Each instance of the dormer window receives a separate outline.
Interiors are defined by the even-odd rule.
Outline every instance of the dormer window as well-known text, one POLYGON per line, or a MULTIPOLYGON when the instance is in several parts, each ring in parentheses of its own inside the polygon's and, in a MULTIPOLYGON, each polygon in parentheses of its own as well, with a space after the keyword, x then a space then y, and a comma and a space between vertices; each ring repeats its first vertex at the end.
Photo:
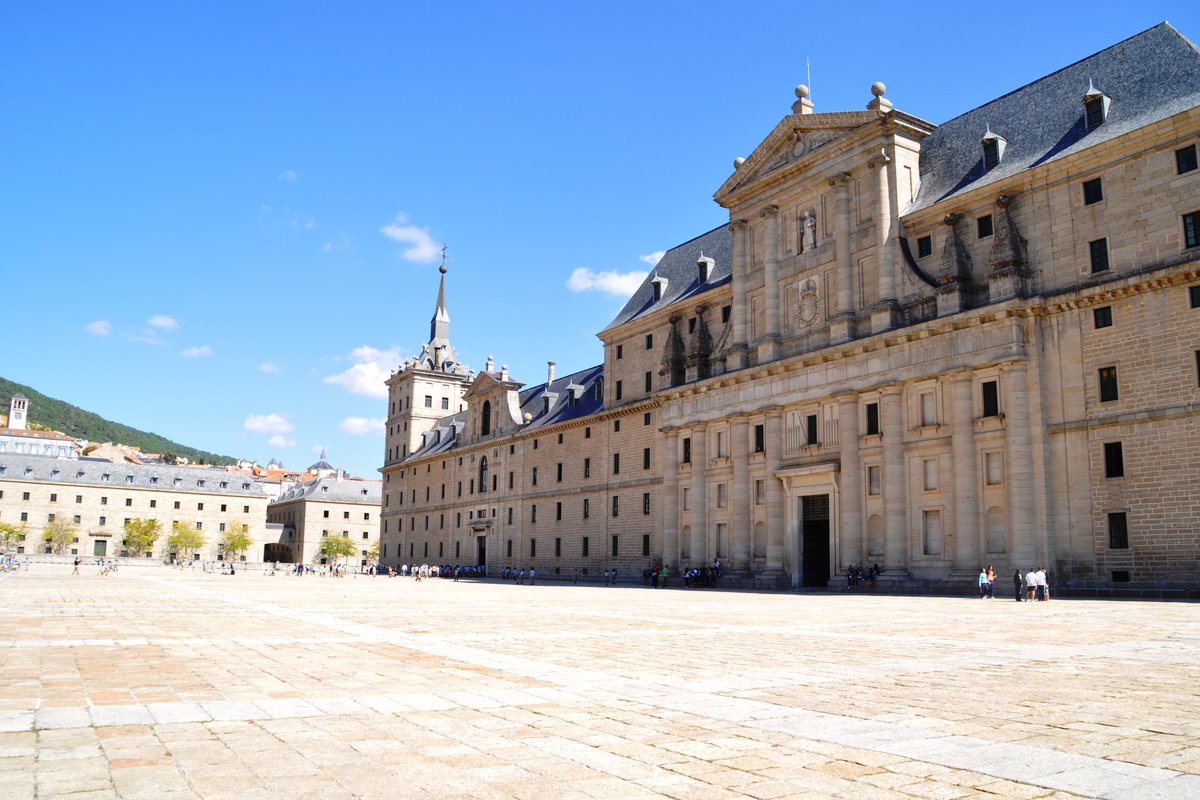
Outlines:
POLYGON ((1094 129, 1102 124, 1106 119, 1110 102, 1110 98, 1098 90, 1089 83, 1089 88, 1083 99, 1085 111, 1085 125, 1088 130, 1094 129))
POLYGON ((669 283, 668 279, 662 276, 656 274, 654 278, 651 282, 653 287, 653 298, 654 302, 660 301, 669 283))
POLYGON ((997 134, 991 132, 989 127, 981 141, 983 151, 984 171, 989 171, 995 167, 1001 162, 1005 148, 1007 143, 1005 139, 997 134))
POLYGON ((708 283, 715 267, 715 260, 709 257, 701 256, 697 261, 699 282, 702 284, 708 283))

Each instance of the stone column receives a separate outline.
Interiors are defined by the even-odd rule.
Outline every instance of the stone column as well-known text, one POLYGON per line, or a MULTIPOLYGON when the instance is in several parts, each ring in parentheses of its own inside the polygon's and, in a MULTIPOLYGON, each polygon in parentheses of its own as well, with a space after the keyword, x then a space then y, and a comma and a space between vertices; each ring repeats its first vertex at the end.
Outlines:
POLYGON ((784 445, 783 430, 783 411, 777 408, 767 411, 766 422, 766 467, 767 471, 766 498, 767 508, 766 512, 767 544, 765 573, 772 575, 781 575, 784 565, 785 515, 785 506, 786 498, 782 482, 777 476, 782 464, 782 454, 784 445))
POLYGON ((674 570, 679 566, 679 493, 678 476, 679 438, 677 429, 664 430, 664 468, 662 489, 662 561, 674 570))
POLYGON ((778 359, 780 348, 779 288, 778 271, 779 221, 778 206, 771 205, 765 208, 760 214, 766 221, 764 267, 764 335, 758 343, 758 359, 760 363, 778 359))
POLYGON ((977 574, 981 559, 978 498, 977 456, 974 438, 973 373, 969 368, 951 374, 952 416, 952 445, 955 541, 954 569, 965 574, 977 574))
POLYGON ((837 396, 840 451, 840 493, 841 499, 839 540, 842 564, 838 565, 839 570, 852 563, 862 563, 865 558, 862 511, 862 470, 859 457, 859 402, 857 393, 851 392, 837 396))
POLYGON ((748 350, 750 314, 746 294, 747 264, 751 263, 749 256, 750 236, 748 223, 743 219, 731 221, 732 249, 733 253, 732 260, 732 342, 727 363, 730 369, 740 369, 749 366, 748 350))
POLYGON ((836 343, 849 340, 854 337, 854 308, 853 293, 854 259, 852 251, 852 232, 853 224, 850 197, 850 173, 843 172, 828 181, 836 190, 836 248, 838 281, 837 298, 837 314, 830 322, 831 343, 836 343))
POLYGON ((691 455, 692 459, 691 474, 691 503, 690 516, 691 528, 689 560, 692 566, 700 566, 709 558, 706 549, 708 524, 707 485, 706 473, 707 461, 706 445, 707 441, 707 429, 703 423, 691 429, 691 455))
POLYGON ((1027 364, 1023 361, 1014 361, 1001 366, 1001 378, 1004 394, 1004 420, 1006 436, 1006 467, 1009 531, 1009 549, 1015 564, 1025 571, 1037 562, 1046 558, 1047 554, 1038 552, 1034 533, 1033 484, 1033 471, 1029 416, 1029 400, 1027 388, 1027 364))
POLYGON ((883 445, 882 486, 885 514, 885 568, 889 577, 897 578, 906 575, 908 554, 907 495, 907 472, 904 455, 902 402, 903 390, 899 384, 892 384, 884 388, 881 399, 881 425, 883 445))
POLYGON ((732 548, 732 571, 748 575, 751 565, 751 509, 750 500, 751 492, 749 472, 749 454, 748 421, 746 417, 738 416, 732 419, 731 430, 731 456, 733 464, 733 476, 731 498, 730 520, 732 548))
POLYGON ((894 250, 892 238, 892 215, 889 182, 889 173, 892 160, 884 149, 868 163, 876 174, 876 240, 879 300, 872 314, 872 333, 878 333, 894 327, 896 304, 894 250))

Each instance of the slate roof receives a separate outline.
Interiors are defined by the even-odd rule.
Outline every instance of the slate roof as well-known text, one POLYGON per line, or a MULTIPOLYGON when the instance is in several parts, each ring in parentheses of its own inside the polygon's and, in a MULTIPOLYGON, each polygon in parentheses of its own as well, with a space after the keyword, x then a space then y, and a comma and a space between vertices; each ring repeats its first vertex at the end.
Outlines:
POLYGON ((62 484, 91 485, 101 486, 110 485, 115 488, 163 490, 247 496, 263 496, 263 489, 252 480, 244 476, 230 474, 219 468, 198 468, 148 464, 120 464, 98 459, 65 459, 42 455, 0 454, 0 478, 62 484))
POLYGON ((907 214, 966 191, 1000 181, 1029 168, 1067 156, 1200 105, 1200 50, 1165 21, 1158 25, 942 124, 922 143, 920 157, 920 189, 907 214), (1083 97, 1089 90, 1089 84, 1112 99, 1104 122, 1090 131, 1085 126, 1083 97), (981 141, 989 128, 1008 142, 1000 164, 984 172, 981 141))
MULTIPOLYGON (((555 379, 551 384, 543 383, 521 389, 518 394, 522 420, 527 412, 531 415, 531 422, 521 427, 522 431, 534 430, 595 414, 604 409, 602 394, 603 366, 597 365, 555 379), (569 399, 570 386, 576 386, 577 400, 569 399), (548 394, 556 395, 548 407, 545 399, 548 394)), ((469 411, 462 411, 441 419, 426 436, 426 446, 413 453, 407 460, 426 457, 454 449, 458 443, 458 436, 465 427, 469 411)))
POLYGON ((731 280, 732 240, 729 224, 725 224, 668 250, 606 330, 617 326, 678 301, 703 293, 731 280), (696 260, 702 255, 713 258, 715 263, 707 283, 700 284, 696 260), (668 283, 660 299, 654 302, 653 280, 657 276, 665 277, 668 283))
POLYGON ((334 478, 319 478, 293 487, 276 499, 271 505, 303 499, 326 502, 349 502, 373 505, 380 505, 382 497, 382 485, 377 481, 338 480, 334 478))

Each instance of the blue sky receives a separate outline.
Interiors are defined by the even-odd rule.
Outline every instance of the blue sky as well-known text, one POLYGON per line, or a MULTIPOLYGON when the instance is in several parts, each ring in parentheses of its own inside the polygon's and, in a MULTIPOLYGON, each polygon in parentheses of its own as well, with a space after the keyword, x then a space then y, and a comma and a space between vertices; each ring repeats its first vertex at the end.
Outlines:
POLYGON ((873 81, 883 80, 897 108, 938 123, 1166 19, 1193 40, 1200 39, 1200 7, 1193 3, 1087 4, 850 5, 783 3, 344 3, 8 3, 0 7, 0 268, 5 339, 0 352, 0 375, 116 420, 216 452, 304 468, 327 445, 331 463, 372 478, 383 459, 384 376, 427 338, 442 242, 449 247, 448 298, 454 344, 475 370, 492 354, 521 381, 540 382, 551 359, 563 375, 603 359, 596 333, 612 319, 654 254, 726 221, 711 194, 788 110, 809 65, 817 112, 863 108, 873 81))

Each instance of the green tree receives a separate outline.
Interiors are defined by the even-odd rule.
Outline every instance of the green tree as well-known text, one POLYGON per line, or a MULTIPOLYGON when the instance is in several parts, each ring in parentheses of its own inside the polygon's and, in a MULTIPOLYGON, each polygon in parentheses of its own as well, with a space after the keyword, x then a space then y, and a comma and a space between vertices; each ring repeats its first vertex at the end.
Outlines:
POLYGON ((78 529, 75 524, 64 519, 58 518, 47 523, 43 535, 43 541, 49 545, 53 553, 60 555, 64 553, 70 544, 75 541, 78 529))
POLYGON ((192 528, 185 522, 176 520, 172 524, 172 531, 167 540, 168 547, 176 552, 176 557, 185 560, 191 560, 192 555, 203 547, 205 539, 201 531, 192 528))
POLYGON ((373 563, 378 561, 380 557, 380 541, 376 540, 368 550, 367 555, 368 560, 373 563))
POLYGON ((124 523, 124 545, 132 556, 140 556, 145 552, 152 552, 155 543, 162 533, 162 527, 158 520, 152 519, 133 518, 124 523))
POLYGON ((16 543, 23 540, 27 532, 27 527, 25 523, 17 525, 0 522, 0 548, 5 553, 16 546, 16 543))
POLYGON ((322 538, 319 552, 322 557, 335 560, 341 558, 347 558, 353 556, 357 553, 357 548, 355 542, 347 537, 341 536, 326 536, 322 538))
POLYGON ((227 557, 234 558, 240 557, 248 550, 252 543, 248 525, 236 521, 221 537, 222 550, 227 557))

